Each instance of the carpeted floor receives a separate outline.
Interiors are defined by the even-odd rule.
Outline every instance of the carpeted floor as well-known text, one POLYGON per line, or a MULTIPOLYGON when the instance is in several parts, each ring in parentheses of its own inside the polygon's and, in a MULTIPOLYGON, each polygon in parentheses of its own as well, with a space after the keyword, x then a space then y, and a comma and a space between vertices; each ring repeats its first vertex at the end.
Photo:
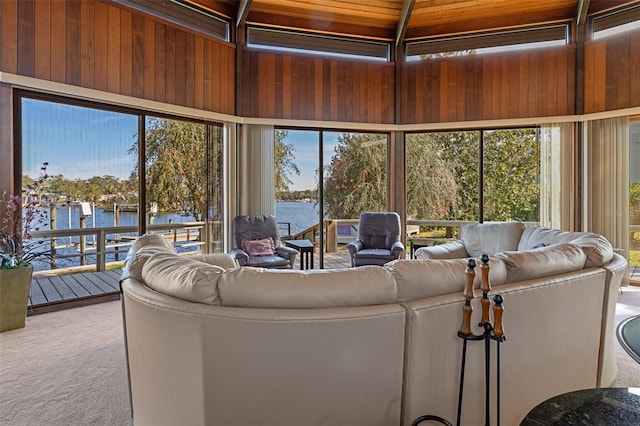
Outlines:
MULTIPOLYGON (((0 333, 0 426, 35 426, 132 425, 128 396, 125 358, 122 335, 122 321, 119 301, 28 317, 25 329, 0 333)), ((618 375, 614 385, 640 387, 640 366, 617 344, 618 375)), ((623 293, 619 297, 616 313, 616 325, 625 318, 640 314, 640 287, 623 287, 623 293)))

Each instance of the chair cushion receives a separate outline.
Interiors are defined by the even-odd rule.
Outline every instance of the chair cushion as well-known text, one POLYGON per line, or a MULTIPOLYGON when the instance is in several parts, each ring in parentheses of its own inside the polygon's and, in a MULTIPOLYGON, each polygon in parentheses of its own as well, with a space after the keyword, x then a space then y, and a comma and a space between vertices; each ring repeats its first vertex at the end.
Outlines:
POLYGON ((390 273, 383 268, 375 266, 364 266, 360 268, 325 270, 278 270, 259 268, 239 268, 227 271, 220 279, 219 289, 222 306, 262 308, 316 308, 360 306, 395 303, 396 295, 396 283, 390 273))
POLYGON ((525 227, 522 222, 484 222, 486 223, 470 224, 464 225, 461 230, 461 239, 469 256, 478 258, 483 254, 493 255, 499 252, 506 251, 513 251, 518 249, 518 244, 525 227))
POLYGON ((275 248, 273 239, 270 237, 264 239, 250 240, 241 240, 241 248, 251 256, 271 256, 275 254, 275 248))
POLYGON ((142 278, 146 285, 154 290, 167 295, 192 302, 217 305, 220 301, 218 295, 218 280, 225 270, 218 266, 205 263, 189 258, 167 253, 156 253, 149 257, 142 270, 142 278))
POLYGON ((381 249, 362 249, 353 255, 355 262, 355 266, 368 265, 383 265, 388 262, 397 259, 394 255, 391 250, 381 249))
POLYGON ((280 256, 276 255, 272 255, 270 256, 251 256, 249 257, 245 266, 259 267, 268 268, 291 268, 291 264, 289 260, 280 256))
POLYGON ((365 212, 360 215, 359 230, 359 235, 358 239, 363 243, 364 248, 385 249, 390 249, 393 243, 400 240, 400 220, 399 215, 395 212, 365 212))

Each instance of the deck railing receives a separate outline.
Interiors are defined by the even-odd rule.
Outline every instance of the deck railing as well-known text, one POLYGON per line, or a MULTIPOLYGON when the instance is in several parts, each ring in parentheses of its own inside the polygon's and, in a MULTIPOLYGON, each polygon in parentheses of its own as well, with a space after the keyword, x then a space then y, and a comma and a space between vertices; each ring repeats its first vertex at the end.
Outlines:
MULTIPOLYGON (((117 261, 121 255, 125 256, 128 249, 138 234, 138 226, 103 227, 76 229, 62 229, 31 232, 34 239, 51 239, 49 255, 38 260, 50 263, 51 269, 57 269, 57 259, 79 258, 80 265, 86 265, 86 257, 96 256, 96 271, 105 271, 107 263, 107 255, 113 255, 117 261), (68 238, 70 240, 77 236, 78 243, 59 245, 57 241, 68 238), (77 250, 73 253, 60 253, 59 249, 74 246, 77 250), (92 236, 93 244, 87 245, 86 240, 88 236, 92 236)), ((183 248, 195 246, 199 246, 203 253, 214 252, 219 245, 222 226, 222 222, 203 222, 199 221, 162 224, 153 224, 147 225, 147 232, 163 234, 169 241, 183 248)))

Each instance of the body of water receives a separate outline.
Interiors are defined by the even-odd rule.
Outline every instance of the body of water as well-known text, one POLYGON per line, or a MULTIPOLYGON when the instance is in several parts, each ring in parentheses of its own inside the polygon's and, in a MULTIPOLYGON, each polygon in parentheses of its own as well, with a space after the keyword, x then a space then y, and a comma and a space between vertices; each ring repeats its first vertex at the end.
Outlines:
POLYGON ((278 222, 291 223, 291 234, 295 234, 303 231, 319 223, 319 210, 316 202, 288 201, 284 202, 276 202, 276 215, 278 222))

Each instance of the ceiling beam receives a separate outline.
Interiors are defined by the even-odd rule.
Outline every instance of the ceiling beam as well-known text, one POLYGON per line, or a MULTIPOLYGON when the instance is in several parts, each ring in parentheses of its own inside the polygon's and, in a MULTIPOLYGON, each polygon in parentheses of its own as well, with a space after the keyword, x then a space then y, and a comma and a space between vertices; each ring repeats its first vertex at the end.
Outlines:
POLYGON ((589 7, 590 0, 579 0, 577 11, 577 25, 579 26, 583 24, 585 22, 589 7))
POLYGON ((252 0, 241 0, 240 5, 239 3, 237 18, 236 22, 236 26, 239 27, 244 24, 244 23, 249 12, 249 10, 251 6, 252 0))
POLYGON ((415 2, 415 0, 404 0, 403 6, 400 15, 398 22, 397 30, 396 35, 396 46, 402 44, 404 40, 408 25, 415 2))

